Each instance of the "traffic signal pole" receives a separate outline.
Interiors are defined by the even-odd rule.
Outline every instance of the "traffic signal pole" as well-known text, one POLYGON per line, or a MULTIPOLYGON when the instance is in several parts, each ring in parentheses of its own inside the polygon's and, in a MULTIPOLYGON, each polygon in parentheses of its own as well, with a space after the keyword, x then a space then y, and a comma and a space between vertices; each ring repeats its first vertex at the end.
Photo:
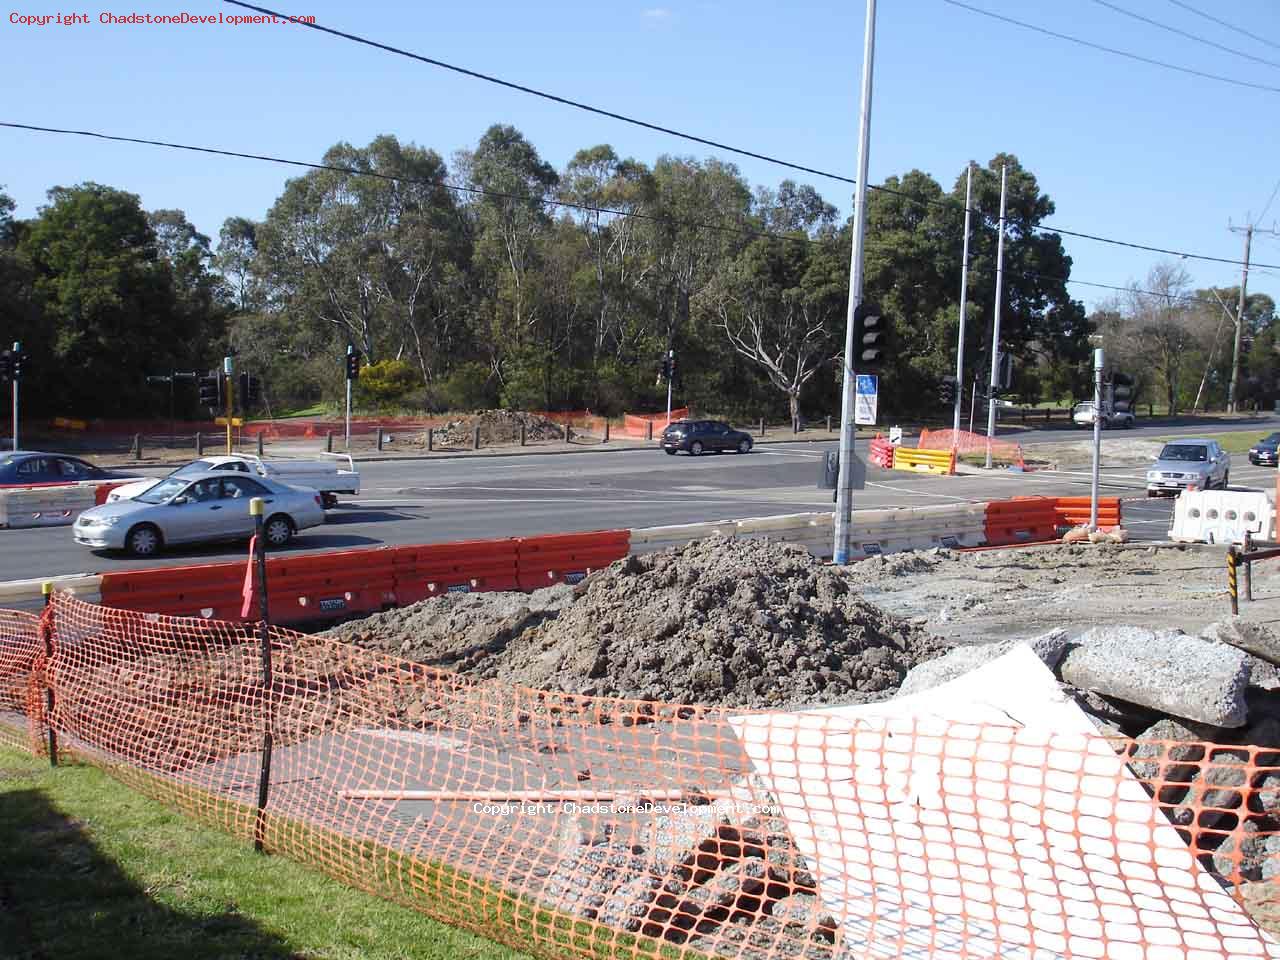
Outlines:
POLYGON ((855 359, 861 352, 861 345, 854 343, 855 316, 862 301, 863 268, 873 75, 876 10, 876 0, 867 0, 864 36, 864 52, 860 112, 860 129, 854 205, 854 223, 851 254, 850 283, 845 342, 841 413, 841 435, 834 532, 833 556, 835 564, 849 563, 851 531, 856 430, 855 419, 856 388, 855 359))
POLYGON ((668 353, 667 376, 668 389, 667 392, 667 426, 671 425, 672 399, 674 372, 674 350, 670 349, 668 353))
POLYGON ((19 386, 20 382, 21 342, 14 341, 12 349, 12 356, 19 367, 13 371, 12 380, 12 449, 16 452, 19 448, 19 397, 20 393, 19 386))
POLYGON ((967 273, 968 275, 972 185, 972 161, 967 166, 967 177, 965 211, 965 222, 962 261, 961 287, 959 303, 959 325, 956 370, 956 394, 954 402, 953 446, 960 431, 963 394, 966 315, 967 273))
POLYGON ((351 370, 354 347, 348 343, 347 350, 347 364, 345 406, 345 442, 346 450, 350 453, 351 441, 351 422, 352 382, 351 370))
POLYGON ((232 436, 233 428, 232 422, 233 418, 233 361, 231 357, 224 357, 225 398, 226 422, 226 453, 230 456, 233 452, 233 440, 232 436))
POLYGON ((996 430, 997 403, 1000 356, 999 350, 1003 280, 1003 259, 1006 216, 1006 168, 1002 166, 996 288, 991 357, 987 440, 985 467, 989 470, 992 466, 992 443, 996 430))

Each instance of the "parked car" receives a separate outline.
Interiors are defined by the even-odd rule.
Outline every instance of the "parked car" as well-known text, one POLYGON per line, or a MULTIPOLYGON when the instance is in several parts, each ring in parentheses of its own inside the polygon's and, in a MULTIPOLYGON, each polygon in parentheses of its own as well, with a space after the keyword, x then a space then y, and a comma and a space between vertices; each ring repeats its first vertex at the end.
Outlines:
POLYGON ((683 450, 695 457, 707 451, 722 452, 733 450, 740 454, 749 453, 753 446, 753 439, 748 433, 734 429, 726 422, 706 420, 680 420, 672 423, 664 430, 660 442, 662 448, 669 456, 683 450))
POLYGON ((104 470, 84 460, 61 454, 36 451, 14 451, 0 454, 0 487, 67 483, 97 480, 134 479, 136 475, 104 470))
POLYGON ((125 550, 136 556, 151 556, 172 545, 248 538, 256 526, 249 512, 249 500, 256 496, 266 500, 264 534, 267 546, 277 548, 288 544, 296 532, 326 522, 320 493, 311 489, 294 488, 267 478, 233 475, 223 471, 204 471, 196 475, 167 477, 132 499, 108 503, 83 511, 73 526, 74 541, 92 549, 125 550))
POLYGON ((1280 433, 1272 433, 1250 448, 1248 455, 1249 463, 1256 465, 1263 465, 1280 466, 1280 454, 1278 450, 1280 446, 1280 433))
MULTIPOLYGON (((359 492, 359 476, 350 457, 345 457, 349 469, 340 469, 340 459, 322 460, 264 460, 252 455, 233 454, 201 458, 171 472, 168 477, 190 477, 205 471, 225 471, 273 479, 292 487, 306 487, 318 490, 322 495, 322 503, 326 508, 336 506, 338 493, 355 494, 359 492)), ((124 485, 113 490, 108 495, 107 502, 131 499, 158 483, 160 479, 151 479, 124 485)))
POLYGON ((1200 490, 1207 490, 1216 487, 1226 489, 1229 483, 1230 457, 1215 440, 1203 439, 1187 439, 1167 443, 1146 475, 1148 496, 1157 496, 1167 492, 1179 492, 1190 487, 1200 490))
MULTIPOLYGON (((1110 410, 1104 407, 1101 429, 1109 429, 1113 427, 1128 429, 1135 425, 1136 417, 1131 411, 1118 411, 1110 410)), ((1087 401, 1076 404, 1072 412, 1072 420, 1075 425, 1085 427, 1092 427, 1095 418, 1093 401, 1087 401)))

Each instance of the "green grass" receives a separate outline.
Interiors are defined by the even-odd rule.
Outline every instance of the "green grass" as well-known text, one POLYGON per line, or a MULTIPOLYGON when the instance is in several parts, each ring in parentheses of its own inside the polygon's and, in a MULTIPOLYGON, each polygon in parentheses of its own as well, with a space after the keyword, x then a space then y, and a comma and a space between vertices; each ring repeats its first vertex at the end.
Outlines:
POLYGON ((257 855, 247 843, 197 825, 188 818, 125 787, 95 768, 70 764, 51 770, 46 761, 0 746, 0 940, 4 956, 22 960, 129 957, 138 960, 238 958, 261 960, 387 960, 403 958, 486 960, 517 960, 525 955, 436 922, 415 911, 350 888, 281 857, 257 855))
MULTIPOLYGON (((1234 454, 1245 454, 1255 444, 1267 435, 1268 431, 1251 430, 1196 434, 1194 438, 1216 440, 1227 453, 1234 454)), ((1166 442, 1193 438, 1189 434, 1181 436, 1167 436, 1156 438, 1166 442)))

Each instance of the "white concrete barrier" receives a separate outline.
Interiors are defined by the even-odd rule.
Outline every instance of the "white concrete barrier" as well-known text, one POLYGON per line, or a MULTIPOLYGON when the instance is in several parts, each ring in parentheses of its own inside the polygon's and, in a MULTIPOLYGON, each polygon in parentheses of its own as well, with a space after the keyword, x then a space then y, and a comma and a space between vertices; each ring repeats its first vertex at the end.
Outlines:
POLYGON ((1220 491, 1188 491, 1180 494, 1176 501, 1170 539, 1182 542, 1197 542, 1228 545, 1232 543, 1242 544, 1246 531, 1253 540, 1274 540, 1276 536, 1274 501, 1268 492, 1220 491))
POLYGON ((44 603, 43 584, 47 582, 53 584, 55 590, 69 592, 79 599, 93 603, 100 603, 101 575, 79 573, 69 575, 0 582, 0 609, 14 609, 38 612, 44 603))
POLYGON ((0 490, 0 526, 15 528, 47 526, 63 526, 72 524, 79 513, 97 504, 97 491, 100 486, 118 483, 122 481, 83 481, 77 483, 17 488, 0 490))

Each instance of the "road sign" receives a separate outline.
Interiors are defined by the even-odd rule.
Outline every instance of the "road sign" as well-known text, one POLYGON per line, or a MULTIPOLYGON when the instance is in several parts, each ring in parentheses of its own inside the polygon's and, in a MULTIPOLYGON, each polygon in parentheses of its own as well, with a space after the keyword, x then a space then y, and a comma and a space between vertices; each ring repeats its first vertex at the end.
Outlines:
MULTIPOLYGON (((244 423, 243 418, 236 417, 231 419, 231 426, 236 427, 242 427, 244 423)), ((219 425, 227 425, 227 418, 223 417, 217 417, 214 422, 219 425)))
POLYGON ((872 425, 876 423, 878 408, 878 376, 869 374, 856 374, 855 406, 855 425, 872 425))

